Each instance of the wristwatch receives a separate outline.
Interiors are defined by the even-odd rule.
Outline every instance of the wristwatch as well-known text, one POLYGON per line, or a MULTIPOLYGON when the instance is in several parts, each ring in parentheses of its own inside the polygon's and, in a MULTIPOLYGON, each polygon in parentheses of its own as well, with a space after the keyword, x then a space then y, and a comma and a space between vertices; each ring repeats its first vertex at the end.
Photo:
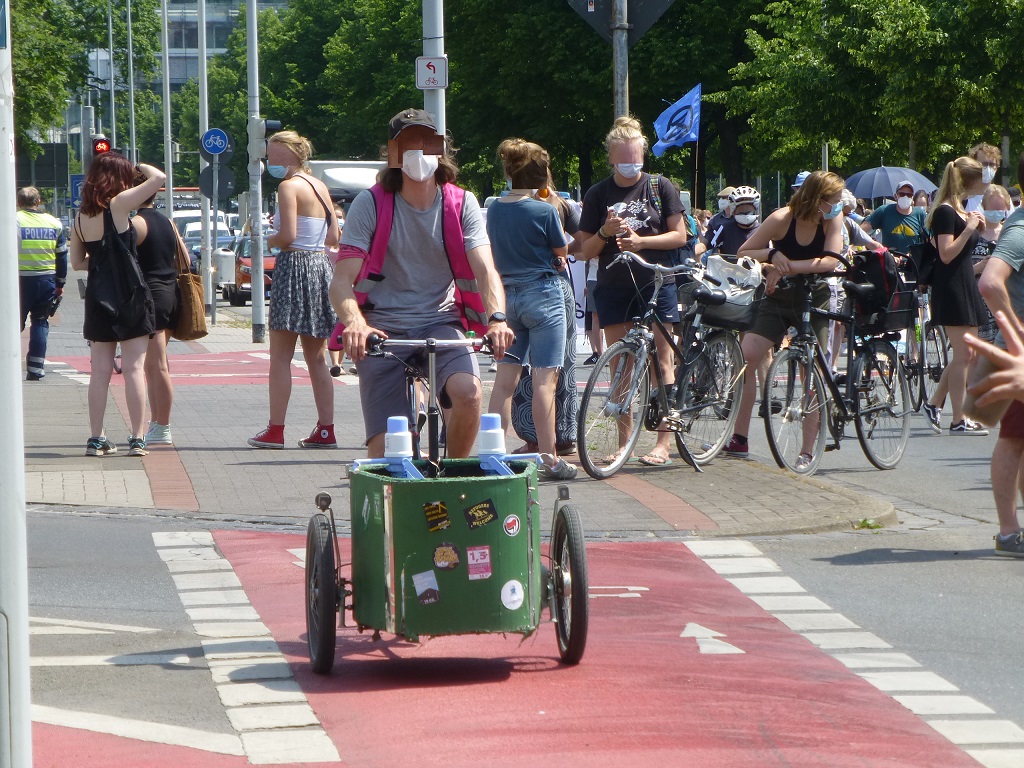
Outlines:
POLYGON ((505 313, 499 311, 493 313, 488 319, 488 323, 503 323, 507 321, 507 317, 505 313))

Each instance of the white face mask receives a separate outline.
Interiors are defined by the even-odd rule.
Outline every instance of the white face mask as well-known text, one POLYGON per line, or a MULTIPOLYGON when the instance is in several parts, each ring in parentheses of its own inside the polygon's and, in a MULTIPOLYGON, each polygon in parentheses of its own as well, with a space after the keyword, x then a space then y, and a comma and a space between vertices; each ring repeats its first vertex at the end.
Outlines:
POLYGON ((729 208, 730 204, 729 200, 724 198, 718 200, 718 205, 719 211, 724 212, 729 208))
POLYGON ((913 203, 913 197, 905 195, 902 195, 897 198, 897 205, 900 211, 908 212, 911 210, 913 203))
POLYGON ((424 181, 432 177, 438 168, 438 163, 439 159, 437 155, 424 155, 423 150, 422 149, 404 151, 402 170, 405 174, 415 181, 420 182, 424 181))
POLYGON ((615 167, 618 173, 627 179, 632 179, 639 176, 643 167, 643 163, 619 163, 615 165, 615 167))
POLYGON ((995 176, 995 169, 988 166, 984 166, 982 173, 982 179, 983 183, 988 184, 994 180, 995 176))
POLYGON ((749 226, 753 224, 757 221, 757 215, 752 213, 744 213, 742 214, 735 214, 733 218, 740 226, 749 226))

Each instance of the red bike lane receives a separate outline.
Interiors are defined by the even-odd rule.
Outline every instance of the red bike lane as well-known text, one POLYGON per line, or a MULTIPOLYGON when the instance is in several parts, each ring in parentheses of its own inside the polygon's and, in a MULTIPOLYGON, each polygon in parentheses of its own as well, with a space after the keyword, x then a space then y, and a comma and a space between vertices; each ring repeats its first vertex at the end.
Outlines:
MULTIPOLYGON (((545 622, 532 637, 466 636, 432 639, 417 645, 385 635, 379 642, 350 628, 340 628, 334 674, 326 677, 311 673, 305 643, 303 571, 288 550, 304 548, 304 536, 224 531, 214 534, 219 548, 232 564, 251 601, 290 662, 295 677, 346 764, 360 767, 405 764, 461 766, 519 766, 524 759, 560 759, 587 766, 647 765, 740 768, 747 766, 965 766, 978 764, 921 720, 757 606, 680 543, 592 543, 587 546, 592 593, 587 650, 578 667, 560 665, 553 626, 545 622), (710 629, 743 653, 701 654, 696 639, 680 635, 689 623, 710 629)), ((342 563, 348 560, 349 540, 341 539, 342 563)))

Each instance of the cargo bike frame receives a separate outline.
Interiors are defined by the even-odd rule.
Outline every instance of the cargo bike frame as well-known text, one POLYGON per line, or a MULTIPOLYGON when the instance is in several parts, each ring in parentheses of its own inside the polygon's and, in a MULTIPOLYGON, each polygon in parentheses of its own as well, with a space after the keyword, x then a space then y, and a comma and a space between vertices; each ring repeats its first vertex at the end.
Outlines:
POLYGON ((417 402, 424 387, 428 394, 428 456, 356 461, 349 472, 352 561, 343 565, 331 495, 320 492, 307 529, 305 588, 307 639, 313 671, 327 675, 334 665, 338 626, 346 627, 346 611, 351 611, 354 627, 360 632, 371 630, 376 640, 383 631, 416 642, 422 636, 515 632, 527 636, 537 630, 545 607, 555 625, 559 656, 565 664, 578 664, 585 650, 589 621, 587 564, 582 523, 566 486, 558 486, 547 557, 542 554, 536 463, 510 455, 472 459, 443 459, 439 454, 440 411, 436 385, 436 351, 445 347, 470 346, 479 351, 484 340, 375 340, 368 345, 368 354, 397 360, 406 371, 409 425, 415 452, 423 422, 417 402), (403 358, 395 353, 398 348, 421 350, 426 354, 403 358))

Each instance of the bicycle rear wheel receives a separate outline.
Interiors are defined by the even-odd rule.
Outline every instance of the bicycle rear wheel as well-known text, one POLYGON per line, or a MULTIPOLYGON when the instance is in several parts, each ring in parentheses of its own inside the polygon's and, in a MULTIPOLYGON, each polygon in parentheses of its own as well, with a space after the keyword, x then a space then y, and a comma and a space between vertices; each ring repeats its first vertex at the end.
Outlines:
POLYGON ((924 364, 921 379, 921 397, 924 402, 928 401, 935 390, 948 361, 948 352, 946 336, 942 327, 929 323, 925 331, 924 338, 923 360, 924 364))
POLYGON ((704 343, 704 348, 691 364, 681 366, 677 371, 678 392, 674 406, 681 412, 682 431, 675 434, 677 443, 684 443, 698 466, 710 462, 720 451, 732 434, 737 416, 738 398, 743 386, 744 366, 742 351, 736 336, 728 331, 715 331, 708 336, 704 343))
POLYGON ((650 394, 650 378, 649 361, 646 352, 630 341, 619 341, 609 347, 596 363, 586 384, 579 407, 577 445, 580 461, 586 472, 596 479, 604 479, 613 475, 629 460, 642 428, 650 394))
POLYGON ((919 411, 923 402, 923 391, 921 383, 922 373, 924 369, 923 356, 923 340, 916 337, 921 327, 915 323, 908 328, 904 354, 902 356, 903 366, 908 387, 909 401, 910 408, 915 412, 919 411))
POLYGON ((815 471, 824 451, 827 431, 827 403, 825 386, 819 373, 803 349, 790 347, 776 354, 767 374, 764 393, 764 402, 781 402, 781 409, 776 413, 774 407, 767 409, 765 420, 767 438, 773 456, 779 466, 800 474, 809 475, 815 471), (800 457, 804 450, 805 438, 810 444, 810 462, 801 462, 800 457))
POLYGON ((868 342, 864 350, 855 361, 854 381, 856 385, 855 423, 858 439, 868 460, 879 469, 892 469, 898 464, 905 450, 909 436, 911 411, 908 404, 907 384, 895 350, 890 343, 877 339, 868 342))

